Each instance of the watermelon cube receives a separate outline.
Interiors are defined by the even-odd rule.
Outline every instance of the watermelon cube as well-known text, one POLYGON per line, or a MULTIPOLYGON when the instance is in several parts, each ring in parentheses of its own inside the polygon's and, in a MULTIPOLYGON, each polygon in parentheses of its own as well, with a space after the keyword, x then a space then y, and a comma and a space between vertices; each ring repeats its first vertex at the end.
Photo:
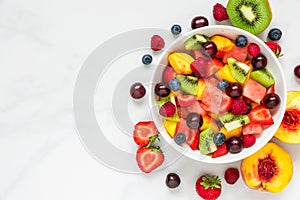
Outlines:
POLYGON ((252 79, 249 79, 246 83, 243 89, 243 96, 244 96, 256 103, 260 104, 260 103, 264 97, 266 93, 266 88, 257 82, 252 79))

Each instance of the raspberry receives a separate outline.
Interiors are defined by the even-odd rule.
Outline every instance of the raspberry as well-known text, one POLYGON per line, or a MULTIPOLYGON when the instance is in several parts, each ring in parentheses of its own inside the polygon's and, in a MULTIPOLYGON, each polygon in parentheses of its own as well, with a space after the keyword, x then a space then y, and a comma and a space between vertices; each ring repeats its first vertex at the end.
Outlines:
POLYGON ((164 40, 161 36, 157 35, 153 35, 151 39, 151 49, 154 51, 158 51, 164 48, 165 44, 164 40))
POLYGON ((248 51, 249 55, 254 56, 252 57, 256 57, 260 52, 260 47, 255 43, 250 43, 248 46, 248 51))
POLYGON ((242 138, 243 144, 245 148, 246 148, 250 147, 254 145, 256 141, 256 137, 255 136, 250 134, 251 135, 243 135, 242 138))
POLYGON ((228 18, 227 11, 226 13, 226 8, 221 4, 218 3, 214 5, 213 10, 213 16, 215 20, 220 22, 224 20, 227 20, 228 18))
POLYGON ((241 99, 234 99, 232 105, 232 109, 231 113, 234 114, 243 114, 247 113, 248 109, 248 107, 246 103, 246 102, 241 99))
POLYGON ((226 181, 228 184, 232 184, 236 183, 236 182, 239 178, 240 177, 239 172, 237 168, 228 168, 225 172, 224 177, 226 181))
POLYGON ((167 103, 163 104, 159 110, 160 115, 164 117, 171 117, 175 114, 176 108, 174 104, 170 102, 165 102, 167 103))

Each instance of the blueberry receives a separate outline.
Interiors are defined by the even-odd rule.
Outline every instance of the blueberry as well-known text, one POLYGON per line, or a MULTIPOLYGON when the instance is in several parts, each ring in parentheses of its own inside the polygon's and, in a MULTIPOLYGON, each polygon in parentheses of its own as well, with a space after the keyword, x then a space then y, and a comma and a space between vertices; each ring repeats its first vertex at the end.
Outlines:
POLYGON ((226 137, 223 133, 219 132, 220 133, 216 133, 213 138, 214 143, 219 146, 220 145, 221 145, 226 141, 226 137))
POLYGON ((182 30, 180 25, 176 24, 172 26, 171 29, 172 34, 177 35, 179 35, 180 34, 182 30))
POLYGON ((178 79, 175 78, 173 79, 169 82, 169 88, 174 91, 177 91, 181 88, 180 83, 178 80, 178 79))
POLYGON ((217 85, 217 86, 220 90, 225 91, 229 86, 229 82, 225 80, 222 80, 218 82, 217 85))
POLYGON ((175 143, 179 145, 183 144, 186 140, 186 136, 182 133, 177 133, 174 138, 175 143))
POLYGON ((152 56, 148 54, 145 54, 142 58, 142 60, 143 64, 147 65, 151 64, 152 60, 152 56))
POLYGON ((281 36, 282 36, 282 32, 281 30, 277 28, 274 28, 270 30, 268 34, 269 39, 273 41, 277 41, 280 40, 281 36))
POLYGON ((247 111, 245 114, 249 114, 251 112, 252 108, 251 104, 247 103, 248 110, 247 111))
POLYGON ((248 41, 246 36, 242 35, 240 35, 236 38, 235 42, 236 46, 241 47, 245 47, 246 46, 248 41))

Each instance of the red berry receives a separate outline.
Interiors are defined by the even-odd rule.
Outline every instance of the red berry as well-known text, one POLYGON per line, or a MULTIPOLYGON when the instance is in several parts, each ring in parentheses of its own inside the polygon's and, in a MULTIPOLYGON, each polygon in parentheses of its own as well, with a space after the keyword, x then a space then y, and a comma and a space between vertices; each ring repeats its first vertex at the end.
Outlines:
POLYGON ((223 156, 227 154, 228 153, 228 149, 226 143, 222 143, 224 144, 217 146, 217 150, 212 154, 212 158, 215 158, 223 156))
POLYGON ((240 177, 239 172, 237 168, 228 168, 225 172, 224 177, 226 181, 228 184, 232 184, 236 183, 236 182, 239 178, 240 177))
POLYGON ((154 51, 158 51, 164 48, 165 44, 164 40, 161 36, 157 35, 153 35, 151 39, 151 49, 154 51))
POLYGON ((260 47, 255 43, 250 43, 248 46, 248 51, 249 55, 254 56, 252 57, 256 57, 260 52, 260 47))
POLYGON ((234 99, 232 105, 232 109, 231 113, 234 114, 243 114, 247 113, 248 109, 248 107, 246 103, 246 102, 241 99, 234 99))
POLYGON ((248 134, 250 135, 243 135, 242 138, 243 144, 245 148, 248 148, 254 145, 256 141, 256 137, 254 135, 248 134))
POLYGON ((218 3, 214 5, 213 10, 213 16, 215 20, 220 22, 224 20, 227 20, 228 19, 228 15, 226 11, 226 8, 221 4, 218 3))
POLYGON ((174 115, 176 110, 176 106, 171 102, 165 102, 167 103, 163 104, 159 110, 160 115, 164 117, 172 117, 174 115))
POLYGON ((277 58, 278 57, 282 56, 281 53, 281 47, 278 43, 273 41, 268 41, 270 42, 265 42, 266 45, 273 51, 277 58))

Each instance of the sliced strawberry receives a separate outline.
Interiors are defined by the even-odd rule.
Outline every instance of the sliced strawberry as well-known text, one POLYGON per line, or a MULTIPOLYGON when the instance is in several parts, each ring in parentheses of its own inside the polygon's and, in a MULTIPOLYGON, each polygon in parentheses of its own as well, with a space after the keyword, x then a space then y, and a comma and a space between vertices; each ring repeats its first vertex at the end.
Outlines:
POLYGON ((162 151, 158 148, 142 147, 138 149, 136 153, 136 160, 139 168, 145 173, 149 173, 151 172, 162 164, 164 160, 164 155, 162 151))
POLYGON ((150 141, 151 137, 156 136, 158 135, 158 131, 156 126, 153 121, 142 121, 140 122, 139 122, 135 125, 133 133, 133 137, 136 144, 140 146, 146 146, 150 141))
POLYGON ((185 94, 179 93, 177 96, 176 101, 177 99, 177 104, 178 106, 187 107, 191 105, 195 102, 197 101, 196 96, 192 95, 185 94))
POLYGON ((198 146, 195 145, 198 143, 199 143, 199 130, 194 130, 188 127, 185 119, 180 119, 180 122, 178 123, 176 133, 183 133, 186 137, 186 142, 191 148, 191 149, 195 150, 198 146))
POLYGON ((234 100, 227 95, 216 87, 211 85, 212 84, 207 84, 207 87, 205 88, 201 97, 202 103, 204 104, 203 107, 206 111, 218 114, 221 114, 226 112, 231 109, 232 101, 234 100))
POLYGON ((166 66, 163 72, 163 81, 168 84, 170 81, 176 77, 176 73, 173 67, 169 66, 166 66))
POLYGON ((262 125, 254 123, 250 123, 246 125, 245 124, 242 128, 242 131, 243 135, 255 134, 259 134, 263 132, 263 130, 262 125))
POLYGON ((217 150, 212 154, 212 158, 215 158, 223 156, 227 154, 228 153, 228 149, 226 143, 221 144, 223 145, 217 146, 217 150))
POLYGON ((206 70, 208 66, 208 59, 204 57, 199 57, 190 64, 191 70, 199 77, 205 77, 206 75, 206 70))
POLYGON ((206 70, 206 77, 208 77, 214 74, 220 69, 224 66, 223 62, 222 62, 219 60, 215 58, 213 58, 209 61, 208 66, 206 70))
POLYGON ((272 116, 269 109, 266 108, 262 105, 260 105, 252 109, 250 113, 249 112, 249 117, 251 122, 254 123, 262 125, 273 125, 274 123, 272 116))

